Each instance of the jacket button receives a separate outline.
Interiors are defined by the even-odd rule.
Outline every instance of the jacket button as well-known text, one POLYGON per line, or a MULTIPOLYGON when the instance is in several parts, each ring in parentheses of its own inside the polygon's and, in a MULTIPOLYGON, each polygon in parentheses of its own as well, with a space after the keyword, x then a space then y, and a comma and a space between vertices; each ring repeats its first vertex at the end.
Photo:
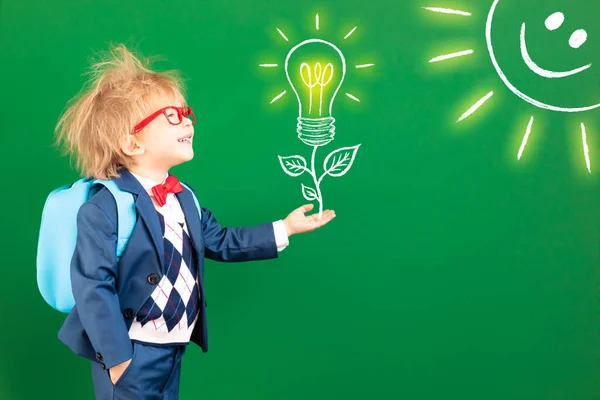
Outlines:
POLYGON ((102 361, 102 357, 100 353, 97 352, 95 355, 97 360, 100 361, 102 361))
POLYGON ((128 308, 124 311, 124 315, 126 319, 132 319, 134 317, 134 313, 133 309, 129 308, 128 308))
POLYGON ((101 362, 100 361, 100 365, 103 370, 107 369, 106 368, 105 364, 101 362))
POLYGON ((148 283, 152 285, 154 285, 158 283, 159 279, 158 274, 154 273, 152 274, 150 274, 147 278, 148 283))

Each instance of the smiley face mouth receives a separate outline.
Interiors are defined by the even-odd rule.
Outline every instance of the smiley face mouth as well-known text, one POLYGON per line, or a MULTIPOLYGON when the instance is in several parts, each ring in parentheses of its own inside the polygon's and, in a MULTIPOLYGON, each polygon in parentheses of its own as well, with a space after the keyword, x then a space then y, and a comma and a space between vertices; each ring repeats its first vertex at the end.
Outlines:
POLYGON ((567 71, 560 72, 547 70, 540 67, 532 60, 528 52, 526 44, 525 35, 525 23, 523 23, 521 28, 520 41, 521 52, 523 60, 530 70, 539 75, 546 78, 562 78, 577 74, 591 67, 591 63, 582 67, 567 71))

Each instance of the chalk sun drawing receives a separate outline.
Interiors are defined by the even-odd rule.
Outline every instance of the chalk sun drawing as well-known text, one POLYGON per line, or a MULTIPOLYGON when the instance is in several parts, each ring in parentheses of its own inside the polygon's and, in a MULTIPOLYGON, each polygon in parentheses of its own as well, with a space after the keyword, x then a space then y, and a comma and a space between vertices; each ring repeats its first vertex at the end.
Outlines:
MULTIPOLYGON (((492 37, 492 27, 496 8, 500 0, 494 0, 488 13, 485 28, 485 36, 488 53, 494 68, 496 72, 506 87, 513 93, 523 100, 539 108, 552 111, 567 113, 574 113, 588 111, 600 107, 600 103, 576 107, 565 107, 547 103, 538 100, 518 89, 508 78, 502 69, 496 57, 492 37)), ((526 32, 526 23, 522 22, 519 37, 519 44, 523 61, 530 71, 541 77, 549 79, 563 79, 581 73, 589 69, 593 64, 584 65, 567 71, 552 71, 539 66, 532 58, 527 47, 526 32)), ((561 27, 566 18, 562 12, 557 11, 548 16, 544 22, 547 29, 553 31, 561 27)), ((458 118, 457 123, 464 120, 474 113, 493 96, 494 92, 490 91, 477 101, 458 118)), ((578 29, 572 33, 568 42, 574 50, 580 47, 587 41, 587 32, 583 29, 578 29)), ((468 49, 435 57, 429 60, 430 63, 438 62, 473 54, 473 49, 468 49)), ((591 166, 585 125, 580 123, 584 155, 587 169, 591 174, 591 166)), ((472 16, 470 12, 438 7, 422 7, 432 12, 457 15, 468 17, 472 16)), ((532 130, 535 117, 531 116, 524 136, 517 154, 517 159, 520 160, 532 130)))
MULTIPOLYGON (((283 63, 287 80, 298 102, 298 114, 296 131, 301 142, 313 148, 309 163, 302 155, 278 156, 280 165, 286 174, 293 177, 298 177, 306 173, 313 179, 310 186, 301 183, 301 191, 304 198, 309 201, 317 201, 319 205, 319 217, 323 212, 323 194, 320 185, 326 176, 341 177, 350 170, 355 160, 360 144, 354 146, 342 147, 332 151, 324 158, 322 175, 317 174, 316 163, 316 154, 319 147, 326 146, 335 139, 335 119, 333 115, 333 104, 342 86, 347 70, 346 59, 338 47, 332 43, 318 38, 311 38, 298 43, 290 49, 283 63)), ((284 90, 270 100, 271 104, 282 98, 288 91, 284 90)), ((265 63, 258 66, 265 68, 278 68, 278 63, 265 63)), ((373 67, 373 63, 355 65, 355 69, 363 69, 373 67)), ((352 94, 345 92, 346 97, 356 102, 360 102, 359 98, 352 94)), ((288 37, 277 27, 277 32, 285 41, 289 42, 288 37)), ((319 30, 319 15, 315 14, 315 30, 319 30)), ((344 40, 353 34, 357 27, 355 27, 344 36, 344 40)))

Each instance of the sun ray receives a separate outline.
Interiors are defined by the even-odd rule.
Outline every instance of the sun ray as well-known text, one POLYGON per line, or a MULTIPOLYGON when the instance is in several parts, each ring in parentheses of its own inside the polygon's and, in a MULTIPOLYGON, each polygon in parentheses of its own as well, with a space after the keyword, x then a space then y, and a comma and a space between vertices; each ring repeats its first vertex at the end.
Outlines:
POLYGON ((276 101, 282 97, 282 96, 286 94, 287 91, 285 89, 284 91, 280 93, 271 100, 270 104, 274 103, 276 101))
POLYGON ((370 63, 372 64, 366 64, 356 65, 356 68, 366 68, 376 65, 374 64, 370 63))
POLYGON ((586 131, 584 123, 581 123, 582 137, 583 147, 586 164, 589 173, 590 172, 591 173, 590 159, 589 154, 589 148, 587 142, 587 138, 586 131))
POLYGON ((450 59, 467 55, 473 54, 473 49, 468 49, 470 50, 466 50, 448 54, 443 55, 433 58, 429 61, 430 63, 435 62, 442 61, 450 59))
POLYGON ((357 26, 353 27, 355 28, 352 28, 344 38, 345 39, 346 39, 351 35, 352 35, 357 28, 357 26))
POLYGON ((263 67, 276 67, 279 65, 277 64, 261 64, 258 66, 263 67))
POLYGON ((493 95, 493 91, 491 91, 483 97, 470 107, 456 122, 459 122, 463 120, 472 114, 479 108, 493 95))
POLYGON ((280 35, 287 41, 289 41, 289 40, 283 32, 278 28, 276 28, 280 35))
POLYGON ((316 30, 319 30, 319 15, 317 12, 316 17, 316 30))
POLYGON ((532 125, 534 121, 534 117, 532 115, 531 118, 528 124, 525 135, 524 137, 518 153, 518 159, 519 161, 521 157, 528 140, 529 136, 531 132, 532 125))
POLYGON ((346 93, 347 96, 351 99, 355 101, 360 102, 360 100, 356 97, 353 95, 349 93, 346 93))
POLYGON ((427 10, 440 13, 453 14, 465 16, 471 16, 471 13, 463 11, 456 10, 444 8, 432 7, 423 7, 427 10))

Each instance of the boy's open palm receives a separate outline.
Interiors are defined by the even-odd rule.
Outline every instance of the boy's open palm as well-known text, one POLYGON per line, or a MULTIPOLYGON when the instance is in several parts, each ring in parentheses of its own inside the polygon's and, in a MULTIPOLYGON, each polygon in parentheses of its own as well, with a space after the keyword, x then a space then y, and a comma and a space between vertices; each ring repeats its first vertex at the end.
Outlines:
POLYGON ((336 216, 334 210, 325 210, 320 217, 318 213, 307 216, 304 214, 310 211, 314 208, 314 204, 306 204, 294 210, 283 220, 289 237, 294 234, 309 232, 326 224, 336 216))

